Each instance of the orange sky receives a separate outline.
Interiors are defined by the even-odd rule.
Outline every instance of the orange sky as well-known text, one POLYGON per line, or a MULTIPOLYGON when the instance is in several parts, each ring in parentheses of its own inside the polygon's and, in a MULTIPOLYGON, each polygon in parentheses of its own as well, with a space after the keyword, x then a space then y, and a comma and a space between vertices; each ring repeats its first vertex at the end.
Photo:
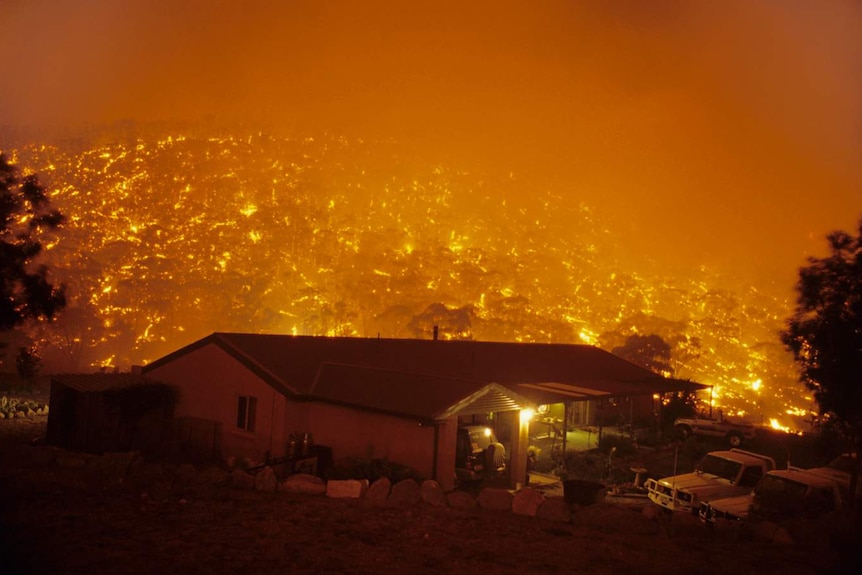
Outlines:
POLYGON ((125 119, 238 119, 310 131, 325 128, 361 137, 394 136, 431 156, 554 183, 570 201, 584 200, 614 213, 621 239, 633 261, 651 258, 677 270, 704 263, 735 270, 743 281, 789 293, 805 254, 824 249, 826 232, 839 228, 853 231, 862 214, 862 5, 854 0, 604 1, 354 1, 4 0, 0 2, 0 52, 4 59, 4 84, 0 92, 0 124, 64 125, 125 119))

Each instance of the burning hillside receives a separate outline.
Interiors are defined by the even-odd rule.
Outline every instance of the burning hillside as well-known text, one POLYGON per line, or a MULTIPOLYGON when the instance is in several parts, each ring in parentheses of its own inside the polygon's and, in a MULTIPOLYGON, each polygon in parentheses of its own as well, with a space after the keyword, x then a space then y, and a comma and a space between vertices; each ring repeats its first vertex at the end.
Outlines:
POLYGON ((430 337, 432 325, 439 325, 441 337, 532 342, 589 343, 612 350, 632 334, 658 334, 671 345, 674 375, 714 385, 714 401, 731 413, 799 426, 810 405, 777 335, 790 305, 739 283, 738 288, 696 261, 686 276, 672 276, 642 260, 635 265, 616 241, 613 217, 584 203, 565 202, 554 185, 523 181, 518 176, 417 161, 393 142, 370 142, 326 136, 298 138, 251 132, 242 135, 173 128, 155 133, 126 129, 59 144, 28 144, 6 152, 24 169, 38 173, 69 220, 60 237, 48 247, 45 261, 69 288, 70 305, 57 322, 32 335, 41 340, 48 368, 65 371, 128 366, 150 361, 214 330, 375 337, 430 337))

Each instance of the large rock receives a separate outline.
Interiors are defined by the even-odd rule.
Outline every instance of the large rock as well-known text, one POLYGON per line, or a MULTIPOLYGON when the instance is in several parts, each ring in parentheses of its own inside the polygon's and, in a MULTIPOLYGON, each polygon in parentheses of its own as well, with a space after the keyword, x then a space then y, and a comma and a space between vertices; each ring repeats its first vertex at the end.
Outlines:
POLYGON ((84 468, 87 464, 87 457, 66 452, 65 453, 59 454, 55 461, 59 467, 70 468, 84 468))
POLYGON ((370 486, 366 494, 366 499, 374 503, 378 503, 378 504, 387 502, 391 491, 392 485, 390 480, 386 477, 381 477, 373 482, 370 486))
POLYGON ((187 463, 183 463, 178 466, 176 472, 176 479, 179 484, 187 486, 195 484, 198 480, 198 473, 194 465, 187 463))
POLYGON ((257 491, 268 492, 275 492, 278 487, 278 480, 274 470, 269 465, 261 469, 255 476, 255 488, 257 491))
POLYGON ((363 497, 368 488, 369 482, 365 479, 361 480, 351 479, 346 480, 329 480, 326 485, 326 493, 327 497, 336 498, 359 498, 363 497))
POLYGON ((446 507, 447 503, 445 495, 439 483, 433 480, 426 480, 422 482, 420 491, 421 493, 421 498, 424 502, 437 507, 446 507))
POLYGON ((570 522, 572 517, 571 512, 571 506, 561 497, 549 497, 544 500, 538 508, 536 512, 536 518, 558 522, 570 522))
POLYGON ((531 488, 526 487, 515 494, 512 504, 512 510, 515 514, 531 516, 535 516, 539 508, 546 499, 543 494, 531 488))
POLYGON ((231 484, 236 487, 244 489, 254 489, 256 482, 255 477, 240 469, 235 469, 231 474, 231 484))
POLYGON ((485 488, 480 492, 477 500, 480 507, 484 509, 498 511, 511 511, 512 508, 513 496, 508 490, 500 488, 485 488))
POLYGON ((327 489, 326 482, 319 477, 309 474, 295 474, 287 477, 280 487, 280 490, 291 493, 298 493, 316 495, 322 495, 326 493, 327 489))
POLYGON ((413 505, 421 502, 421 492, 420 487, 417 481, 413 479, 404 479, 394 484, 390 493, 389 502, 395 505, 413 505))
POLYGON ((457 509, 474 509, 478 504, 475 498, 471 495, 463 491, 454 491, 446 494, 446 499, 449 507, 457 509))

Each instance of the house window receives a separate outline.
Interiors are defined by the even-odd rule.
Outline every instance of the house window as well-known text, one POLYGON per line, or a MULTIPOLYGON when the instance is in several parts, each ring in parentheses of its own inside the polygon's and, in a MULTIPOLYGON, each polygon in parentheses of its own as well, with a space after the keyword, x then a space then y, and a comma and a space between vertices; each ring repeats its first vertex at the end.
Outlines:
POLYGON ((255 431, 256 410, 257 398, 248 396, 238 396, 237 413, 237 428, 251 432, 255 431))

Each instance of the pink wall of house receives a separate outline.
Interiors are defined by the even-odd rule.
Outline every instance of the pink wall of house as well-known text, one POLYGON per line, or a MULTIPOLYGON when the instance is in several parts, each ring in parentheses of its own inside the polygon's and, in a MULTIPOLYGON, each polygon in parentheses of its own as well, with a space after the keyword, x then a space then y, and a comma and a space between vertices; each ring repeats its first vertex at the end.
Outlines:
MULTIPOLYGON (((222 456, 246 457, 256 461, 264 461, 267 452, 274 458, 287 454, 290 433, 312 433, 314 443, 331 448, 333 457, 383 458, 409 466, 427 478, 435 477, 435 426, 404 418, 316 401, 298 401, 286 398, 216 345, 208 345, 180 356, 172 361, 147 372, 147 378, 179 387, 179 397, 175 412, 176 418, 193 417, 222 423, 222 456), (238 396, 257 397, 255 432, 249 432, 236 427, 238 396)), ((454 473, 454 431, 443 432, 439 440, 436 464, 454 473)))
POLYGON ((177 418, 188 416, 222 423, 221 450, 224 456, 247 457, 256 461, 263 461, 268 451, 273 458, 285 455, 287 442, 285 416, 287 399, 216 345, 208 345, 181 356, 146 373, 149 379, 177 386, 180 392, 175 412, 177 418), (237 406, 239 396, 255 397, 257 401, 254 433, 237 427, 237 406))
MULTIPOLYGON (((344 457, 371 458, 383 458, 411 467, 426 478, 434 477, 434 457, 435 425, 421 425, 416 421, 384 414, 359 410, 320 402, 309 402, 297 405, 305 414, 297 420, 304 423, 304 431, 311 431, 315 443, 331 447, 336 460, 344 457)), ((454 441, 450 449, 454 471, 454 441)))

